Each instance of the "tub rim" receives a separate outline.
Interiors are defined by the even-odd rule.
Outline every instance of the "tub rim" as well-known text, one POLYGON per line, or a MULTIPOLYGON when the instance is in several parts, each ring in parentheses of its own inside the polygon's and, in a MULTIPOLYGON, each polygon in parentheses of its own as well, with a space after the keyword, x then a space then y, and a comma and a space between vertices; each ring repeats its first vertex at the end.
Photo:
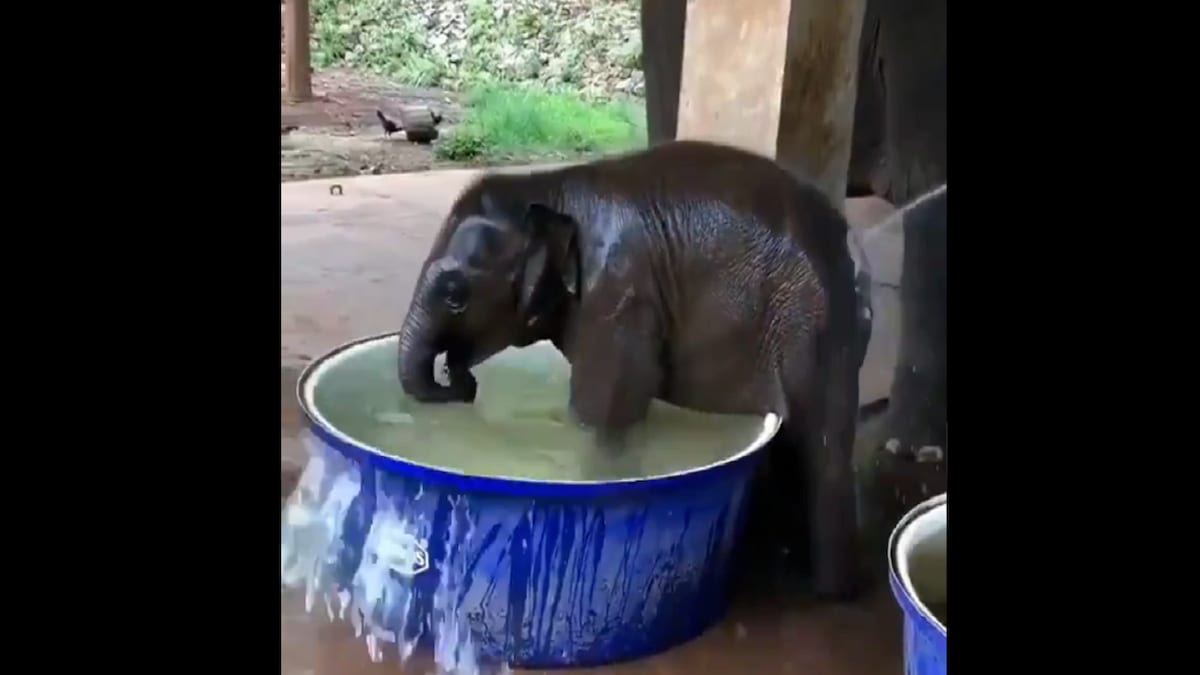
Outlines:
POLYGON ((715 481, 757 459, 759 452, 778 432, 781 426, 781 418, 775 413, 764 414, 761 430, 754 440, 739 452, 712 463, 671 473, 607 481, 561 480, 557 481, 514 477, 469 474, 456 470, 389 455, 374 447, 352 438, 328 422, 311 401, 321 374, 352 354, 384 341, 399 339, 399 331, 390 331, 359 338, 340 344, 307 364, 297 380, 296 395, 299 407, 307 419, 310 430, 323 441, 349 458, 363 460, 376 468, 421 480, 449 483, 464 491, 485 491, 524 497, 581 497, 617 494, 661 488, 678 488, 702 482, 715 481))
POLYGON ((902 536, 917 520, 939 508, 946 508, 948 492, 942 492, 922 501, 907 512, 892 530, 888 540, 888 570, 889 580, 893 593, 905 614, 905 621, 911 620, 910 611, 920 616, 945 640, 948 628, 940 622, 919 599, 912 587, 911 580, 904 578, 900 575, 898 549, 902 536))

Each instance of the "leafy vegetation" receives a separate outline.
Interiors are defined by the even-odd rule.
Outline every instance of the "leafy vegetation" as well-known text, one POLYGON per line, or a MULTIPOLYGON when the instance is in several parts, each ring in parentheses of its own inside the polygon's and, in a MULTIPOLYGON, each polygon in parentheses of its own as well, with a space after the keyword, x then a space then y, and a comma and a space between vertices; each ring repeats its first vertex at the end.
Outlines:
POLYGON ((493 85, 478 88, 467 99, 466 117, 452 134, 437 145, 439 158, 451 160, 490 159, 515 159, 531 157, 557 157, 628 149, 645 144, 644 109, 639 102, 627 100, 605 103, 589 102, 570 92, 551 91, 538 87, 519 88, 493 85))
POLYGON ((548 88, 571 90, 590 100, 618 95, 640 95, 644 88, 637 0, 313 0, 313 61, 316 68, 335 66, 366 69, 403 84, 440 87, 457 90, 494 83, 537 84, 548 88))
POLYGON ((435 147, 441 159, 497 161, 563 157, 634 147, 645 142, 644 109, 637 99, 643 92, 638 0, 312 0, 313 28, 312 58, 315 68, 339 67, 370 71, 398 84, 468 91, 463 119, 435 147))

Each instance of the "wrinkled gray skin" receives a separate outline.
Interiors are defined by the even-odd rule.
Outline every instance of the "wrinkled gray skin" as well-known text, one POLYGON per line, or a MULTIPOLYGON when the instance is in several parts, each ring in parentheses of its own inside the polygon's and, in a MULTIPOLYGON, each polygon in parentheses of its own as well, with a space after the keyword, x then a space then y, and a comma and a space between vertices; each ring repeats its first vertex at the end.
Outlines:
POLYGON ((845 219, 816 188, 799 182, 770 160, 729 148, 698 142, 673 142, 623 157, 538 174, 486 176, 465 190, 455 203, 425 263, 401 335, 401 379, 406 392, 423 401, 472 400, 476 387, 468 369, 507 346, 552 339, 572 365, 570 408, 582 424, 615 435, 644 419, 652 397, 705 412, 781 414, 806 488, 807 508, 815 591, 825 597, 850 597, 858 588, 858 567, 852 453, 858 398, 857 374, 866 348, 845 219), (451 384, 446 388, 433 380, 433 358, 445 350, 451 384))

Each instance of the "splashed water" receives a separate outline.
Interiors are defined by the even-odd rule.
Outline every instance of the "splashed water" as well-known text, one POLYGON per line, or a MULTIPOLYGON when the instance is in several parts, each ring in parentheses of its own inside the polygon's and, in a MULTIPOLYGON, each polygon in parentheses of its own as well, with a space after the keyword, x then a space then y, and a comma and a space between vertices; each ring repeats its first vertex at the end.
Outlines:
POLYGON ((376 471, 374 478, 376 506, 362 550, 361 560, 346 587, 337 582, 338 559, 342 552, 341 529, 354 501, 362 491, 365 484, 354 465, 327 452, 314 454, 284 510, 281 541, 281 581, 288 587, 304 587, 306 611, 312 612, 319 598, 329 619, 349 620, 356 637, 363 639, 371 661, 380 663, 392 649, 402 664, 409 660, 427 629, 433 634, 433 660, 439 675, 481 675, 492 672, 512 673, 506 664, 497 671, 483 667, 467 621, 460 611, 458 581, 468 573, 466 556, 461 553, 474 536, 474 525, 466 497, 450 498, 449 524, 444 537, 445 560, 438 564, 429 559, 430 525, 422 519, 410 523, 395 506, 395 495, 389 496, 381 489, 385 478, 376 471), (440 577, 432 598, 431 628, 412 616, 415 597, 413 579, 436 565, 440 577))
POLYGON ((331 584, 332 565, 341 546, 340 534, 342 525, 351 502, 360 490, 360 481, 357 469, 354 465, 333 457, 314 455, 302 475, 295 491, 284 508, 281 536, 281 581, 288 586, 305 585, 305 610, 311 612, 317 593, 331 584))
POLYGON ((486 492, 468 494, 350 462, 335 447, 320 444, 283 514, 281 549, 283 584, 304 589, 307 608, 349 623, 373 660, 410 661, 420 643, 441 675, 481 675, 509 671, 502 661, 577 664, 602 662, 684 639, 720 615, 724 602, 720 593, 750 472, 721 491, 703 483, 646 501, 606 500, 601 507, 486 492))
MULTIPOLYGON (((411 581, 413 577, 428 570, 429 564, 426 542, 427 533, 421 532, 421 528, 404 520, 393 504, 378 486, 383 481, 376 479, 377 509, 363 549, 362 562, 354 574, 351 584, 351 594, 354 613, 365 626, 368 646, 373 659, 379 653, 377 640, 385 625, 402 625, 401 635, 387 641, 398 643, 402 660, 412 653, 424 627, 411 632, 407 624, 412 607, 413 595, 411 581), (406 640, 403 635, 414 633, 406 640)), ((364 628, 356 626, 356 635, 361 635, 364 628)))
POLYGON ((464 621, 460 621, 456 611, 458 591, 456 578, 461 578, 467 572, 460 545, 470 542, 473 532, 473 523, 466 509, 467 499, 460 497, 450 499, 449 525, 445 533, 445 549, 448 553, 434 598, 433 607, 433 617, 438 626, 434 647, 434 660, 439 668, 453 672, 478 672, 478 665, 469 630, 464 621))

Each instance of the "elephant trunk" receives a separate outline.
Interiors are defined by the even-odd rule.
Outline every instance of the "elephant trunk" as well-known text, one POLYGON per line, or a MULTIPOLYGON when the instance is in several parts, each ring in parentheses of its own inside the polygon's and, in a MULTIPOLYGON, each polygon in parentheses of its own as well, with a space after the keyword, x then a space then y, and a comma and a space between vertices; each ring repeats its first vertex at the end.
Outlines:
POLYGON ((404 392, 418 401, 428 403, 451 402, 472 402, 477 392, 477 383, 469 370, 469 352, 460 344, 448 338, 441 329, 432 324, 429 312, 417 302, 413 302, 400 332, 399 341, 399 379, 404 392), (436 356, 447 349, 447 372, 450 382, 448 386, 438 383, 434 376, 436 356))
POLYGON ((428 313, 415 302, 405 320, 399 338, 399 378, 405 393, 419 401, 426 402, 446 399, 449 388, 438 383, 434 377, 434 363, 438 352, 436 338, 428 328, 428 313))

